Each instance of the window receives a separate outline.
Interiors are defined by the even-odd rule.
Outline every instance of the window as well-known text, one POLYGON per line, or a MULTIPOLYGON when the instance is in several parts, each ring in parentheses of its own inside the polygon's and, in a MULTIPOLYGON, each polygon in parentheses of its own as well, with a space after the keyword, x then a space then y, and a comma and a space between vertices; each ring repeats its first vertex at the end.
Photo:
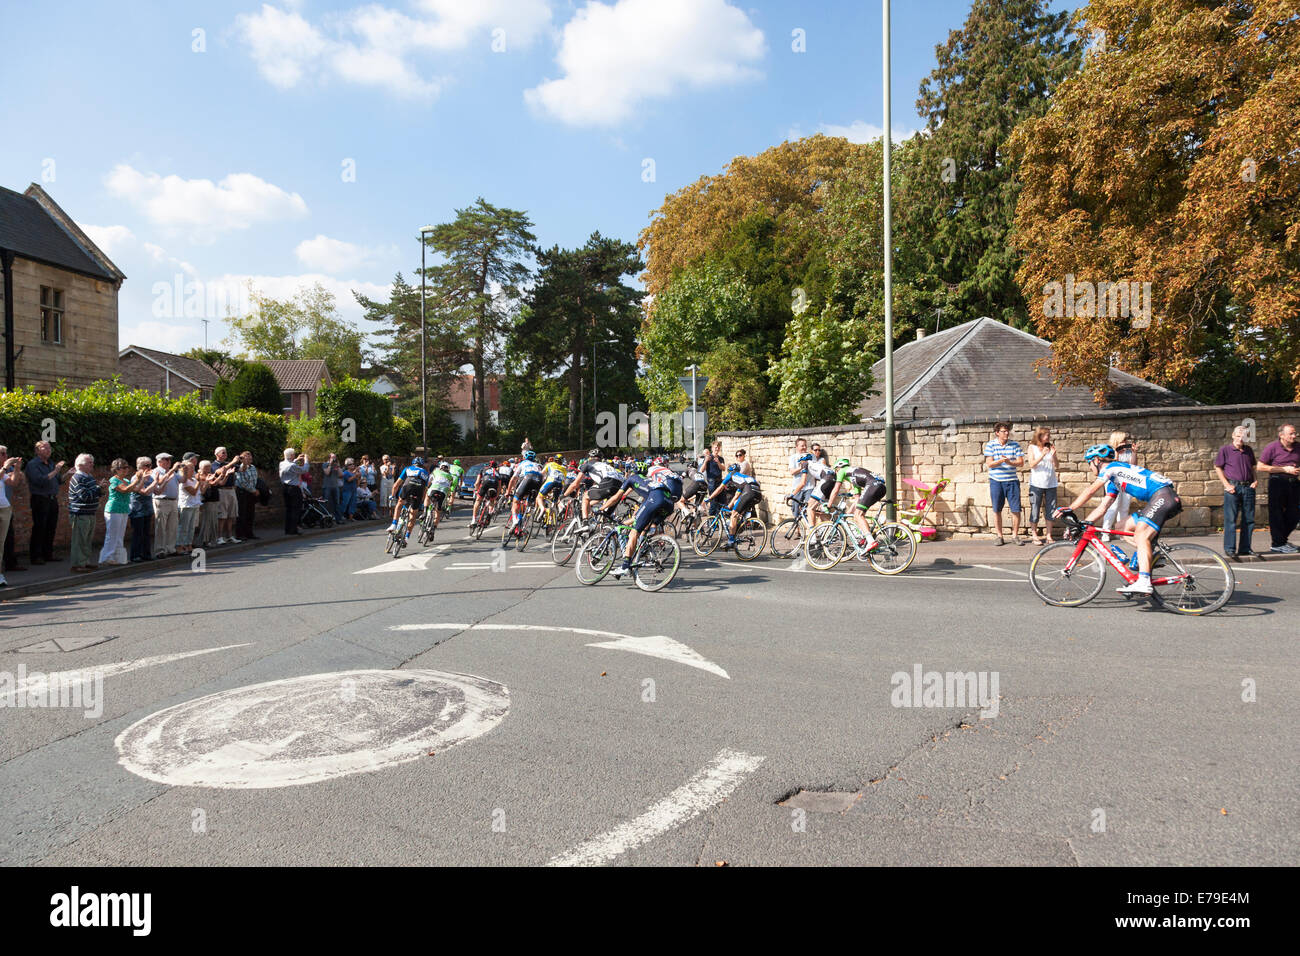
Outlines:
POLYGON ((63 290, 45 286, 40 286, 41 312, 41 339, 43 343, 58 344, 63 344, 64 295, 63 290))
POLYGON ((287 415, 291 415, 293 411, 293 402, 291 394, 286 392, 281 392, 281 398, 283 409, 283 414, 287 415))

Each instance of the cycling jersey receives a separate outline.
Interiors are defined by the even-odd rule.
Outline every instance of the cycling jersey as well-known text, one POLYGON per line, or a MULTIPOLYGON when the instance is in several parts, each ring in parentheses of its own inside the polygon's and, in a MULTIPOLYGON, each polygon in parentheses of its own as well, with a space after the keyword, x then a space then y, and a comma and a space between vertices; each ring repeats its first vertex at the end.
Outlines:
POLYGON ((450 468, 450 472, 454 488, 459 489, 466 470, 462 466, 458 466, 453 464, 450 468))
POLYGON ((516 471, 521 481, 534 477, 541 478, 542 474, 542 467, 534 461, 524 461, 517 467, 516 471))
POLYGON ((1120 491, 1124 491, 1134 499, 1143 502, 1149 501, 1156 492, 1165 487, 1172 488, 1174 483, 1164 475, 1136 465, 1122 462, 1110 462, 1099 471, 1099 477, 1107 478, 1105 489, 1107 496, 1116 496, 1120 491))
POLYGON ((683 493, 683 484, 681 478, 669 468, 657 465, 650 468, 647 475, 652 490, 663 490, 669 499, 675 501, 681 498, 683 493))
POLYGON ((630 491, 636 494, 638 498, 644 500, 648 495, 650 491, 650 487, 648 481, 641 475, 634 473, 627 476, 623 481, 621 485, 621 490, 630 491))
POLYGON ((565 469, 559 464, 553 461, 548 461, 543 467, 546 481, 563 479, 565 475, 565 469))
POLYGON ((613 479, 622 479, 620 473, 612 464, 602 461, 588 461, 580 468, 580 472, 598 483, 613 479))
POLYGON ((449 490, 452 486, 452 476, 447 472, 438 469, 432 473, 429 479, 429 485, 430 491, 445 492, 449 490))
POLYGON ((733 484, 744 491, 752 490, 759 491, 760 487, 758 480, 752 476, 746 475, 740 472, 729 472, 723 480, 722 484, 725 485, 729 483, 733 484))
POLYGON ((403 483, 403 490, 409 487, 417 487, 422 490, 428 484, 429 478, 429 473, 422 468, 411 466, 407 466, 400 474, 398 480, 403 483))

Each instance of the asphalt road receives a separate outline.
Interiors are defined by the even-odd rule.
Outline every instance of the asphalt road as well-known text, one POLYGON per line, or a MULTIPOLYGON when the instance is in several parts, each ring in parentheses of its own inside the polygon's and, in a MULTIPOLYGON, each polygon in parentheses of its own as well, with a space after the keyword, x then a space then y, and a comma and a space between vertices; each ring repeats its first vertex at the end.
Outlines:
POLYGON ((1300 568, 1237 568, 1238 594, 1226 609, 1201 621, 1126 603, 1109 591, 1083 610, 1050 609, 1033 597, 1021 566, 926 564, 893 579, 855 568, 839 574, 792 570, 786 561, 687 558, 676 582, 656 595, 610 580, 588 589, 542 554, 507 552, 502 572, 489 542, 467 542, 457 519, 435 549, 393 562, 378 527, 210 559, 206 571, 172 570, 4 604, 0 612, 0 693, 25 681, 0 715, 0 862, 11 864, 732 864, 1182 864, 1295 865, 1300 859, 1295 637, 1300 568), (901 699, 915 672, 984 672, 993 693, 978 701, 901 699), (83 692, 75 707, 26 706, 57 686, 83 692))

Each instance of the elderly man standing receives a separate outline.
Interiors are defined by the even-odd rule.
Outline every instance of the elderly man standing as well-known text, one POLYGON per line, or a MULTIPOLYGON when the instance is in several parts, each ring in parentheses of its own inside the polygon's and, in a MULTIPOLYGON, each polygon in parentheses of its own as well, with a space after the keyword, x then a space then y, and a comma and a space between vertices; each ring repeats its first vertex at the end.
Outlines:
POLYGON ((258 498, 258 473, 254 466, 252 452, 245 450, 238 456, 240 467, 235 476, 235 492, 237 500, 238 512, 235 528, 235 536, 237 540, 248 540, 256 538, 253 532, 254 511, 258 498))
POLYGON ((298 525, 303 509, 303 494, 301 484, 302 476, 310 466, 306 454, 298 455, 294 448, 285 448, 279 468, 279 474, 285 501, 285 535, 301 535, 298 525))
POLYGON ((1248 556, 1252 554, 1252 539, 1255 522, 1256 490, 1256 459, 1253 449, 1245 443, 1247 428, 1238 425, 1232 432, 1230 444, 1221 446, 1214 461, 1214 468, 1223 486, 1224 494, 1224 551, 1229 556, 1248 556), (1240 523, 1240 538, 1236 533, 1240 523))
POLYGON ((218 536, 215 544, 240 543, 235 534, 234 527, 238 512, 238 505, 235 491, 236 473, 240 470, 242 463, 231 460, 227 449, 223 446, 215 448, 211 469, 215 478, 214 483, 219 491, 218 504, 218 536))
POLYGON ((93 474, 94 458, 87 453, 82 453, 75 459, 75 470, 69 482, 68 502, 71 530, 70 552, 71 570, 78 573, 90 572, 98 568, 93 559, 92 539, 95 528, 99 500, 103 493, 106 482, 96 482, 93 474))
POLYGON ((150 474, 152 486, 152 499, 154 522, 153 557, 157 558, 175 554, 178 535, 179 481, 180 463, 174 463, 173 456, 167 452, 161 452, 154 457, 157 465, 150 474))
POLYGON ((1295 426, 1285 423, 1278 431, 1278 439, 1266 446, 1259 458, 1258 471, 1269 475, 1267 486, 1271 543, 1270 551, 1274 553, 1293 554, 1300 550, 1286 540, 1300 522, 1300 447, 1295 426))
POLYGON ((36 456, 28 461, 24 472, 28 482, 31 501, 32 523, 30 546, 31 564, 40 565, 54 561, 53 546, 58 517, 58 490, 67 461, 52 462, 52 445, 46 441, 38 441, 35 446, 36 456))

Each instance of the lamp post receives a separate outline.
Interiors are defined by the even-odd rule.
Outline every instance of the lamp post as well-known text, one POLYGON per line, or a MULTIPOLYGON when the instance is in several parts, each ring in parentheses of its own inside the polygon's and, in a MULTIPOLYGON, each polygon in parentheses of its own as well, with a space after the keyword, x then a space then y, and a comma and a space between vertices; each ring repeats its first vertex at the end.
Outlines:
POLYGON ((891 65, 890 0, 882 0, 883 14, 883 105, 884 112, 883 155, 883 249, 884 262, 883 285, 885 317, 884 346, 886 417, 884 465, 887 490, 887 516, 891 521, 896 519, 895 442, 893 359, 892 259, 892 215, 890 182, 892 135, 891 108, 891 65))
POLYGON ((434 231, 434 226, 426 225, 420 229, 421 255, 421 291, 420 314, 421 328, 420 373, 421 395, 421 449, 427 452, 427 398, 426 375, 427 368, 426 353, 426 322, 425 318, 426 302, 425 256, 426 252, 426 236, 434 231))
POLYGON ((687 367, 691 374, 692 425, 691 424, 693 453, 694 458, 698 460, 700 453, 700 437, 698 433, 698 428, 697 379, 698 366, 694 363, 687 367))
POLYGON ((596 437, 598 409, 596 354, 596 348, 597 344, 618 344, 619 340, 615 339, 607 339, 599 342, 593 341, 593 360, 592 364, 593 378, 593 444, 596 437))

